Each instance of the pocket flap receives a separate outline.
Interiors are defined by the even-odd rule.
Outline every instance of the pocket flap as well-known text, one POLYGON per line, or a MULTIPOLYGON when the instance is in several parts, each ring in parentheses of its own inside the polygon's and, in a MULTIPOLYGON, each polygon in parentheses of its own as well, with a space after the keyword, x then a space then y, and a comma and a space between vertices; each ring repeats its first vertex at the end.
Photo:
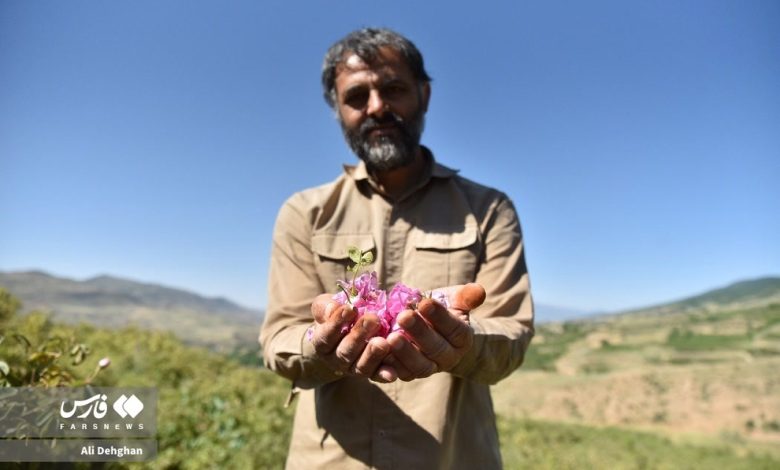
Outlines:
POLYGON ((364 252, 370 251, 375 249, 375 245, 374 240, 371 234, 345 234, 317 233, 312 236, 311 243, 312 251, 321 256, 332 259, 348 259, 348 248, 352 246, 357 247, 364 252))
POLYGON ((437 228, 436 231, 426 231, 420 228, 414 228, 411 235, 415 248, 420 249, 441 250, 445 251, 465 248, 474 244, 477 240, 477 227, 473 226, 452 228, 457 231, 450 232, 446 229, 437 228))

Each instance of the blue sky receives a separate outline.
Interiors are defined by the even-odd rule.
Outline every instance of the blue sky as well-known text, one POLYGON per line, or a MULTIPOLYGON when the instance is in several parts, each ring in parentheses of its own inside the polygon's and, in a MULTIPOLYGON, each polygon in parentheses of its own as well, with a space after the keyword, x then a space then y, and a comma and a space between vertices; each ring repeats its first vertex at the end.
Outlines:
POLYGON ((271 230, 279 206, 292 192, 335 179, 342 163, 354 161, 318 88, 320 64, 327 46, 354 28, 371 25, 389 26, 409 36, 423 52, 434 85, 424 140, 441 162, 461 170, 463 175, 506 191, 516 203, 523 225, 533 289, 538 302, 587 310, 615 310, 673 299, 739 280, 780 272, 780 3, 773 0, 730 1, 450 2, 151 1, 113 2, 5 0, 0 9, 0 270, 41 269, 78 279, 106 273, 185 288, 207 295, 223 295, 250 306, 265 306, 271 230))

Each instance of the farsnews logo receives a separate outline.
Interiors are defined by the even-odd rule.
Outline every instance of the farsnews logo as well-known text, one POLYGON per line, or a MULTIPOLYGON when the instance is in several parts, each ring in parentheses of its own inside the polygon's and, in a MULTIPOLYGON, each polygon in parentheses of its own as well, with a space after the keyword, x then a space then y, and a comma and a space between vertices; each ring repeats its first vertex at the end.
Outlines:
MULTIPOLYGON (((101 419, 106 416, 108 408, 106 401, 108 399, 107 395, 98 393, 88 399, 82 400, 75 400, 72 405, 68 405, 68 400, 62 401, 60 408, 60 416, 64 418, 72 418, 75 414, 77 418, 87 418, 91 415, 97 419, 101 419)), ((144 408, 143 402, 133 394, 129 398, 123 394, 113 403, 112 408, 120 417, 125 418, 129 416, 134 419, 144 408)))
MULTIPOLYGON (((54 438, 155 438, 156 432, 157 389, 138 387, 96 387, 53 387, 48 389, 32 387, 0 387, 0 439, 15 439, 21 436, 35 436, 39 439, 54 438)), ((2 462, 4 449, 0 448, 0 468, 4 468, 2 462)))
POLYGON ((140 399, 133 395, 128 398, 123 394, 113 403, 113 410, 123 418, 128 416, 134 418, 143 410, 144 406, 140 399))

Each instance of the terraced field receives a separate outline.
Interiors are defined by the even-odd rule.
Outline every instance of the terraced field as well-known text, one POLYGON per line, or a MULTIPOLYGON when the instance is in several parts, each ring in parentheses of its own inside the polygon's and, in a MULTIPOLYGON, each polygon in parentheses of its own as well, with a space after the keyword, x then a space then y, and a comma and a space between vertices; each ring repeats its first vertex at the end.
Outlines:
POLYGON ((764 303, 753 301, 744 306, 708 304, 703 307, 634 313, 571 323, 540 325, 523 368, 494 388, 494 397, 498 414, 508 417, 649 432, 680 443, 707 446, 724 446, 739 454, 752 452, 780 459, 780 303, 771 295, 764 303))

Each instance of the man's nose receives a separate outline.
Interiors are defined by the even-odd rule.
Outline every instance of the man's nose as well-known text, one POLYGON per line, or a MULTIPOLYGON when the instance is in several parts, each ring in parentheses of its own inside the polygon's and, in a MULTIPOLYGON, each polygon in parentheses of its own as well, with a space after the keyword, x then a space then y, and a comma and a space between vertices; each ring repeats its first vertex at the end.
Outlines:
POLYGON ((381 116, 387 111, 388 105, 382 98, 378 90, 371 90, 370 92, 366 111, 368 115, 372 115, 381 116))

